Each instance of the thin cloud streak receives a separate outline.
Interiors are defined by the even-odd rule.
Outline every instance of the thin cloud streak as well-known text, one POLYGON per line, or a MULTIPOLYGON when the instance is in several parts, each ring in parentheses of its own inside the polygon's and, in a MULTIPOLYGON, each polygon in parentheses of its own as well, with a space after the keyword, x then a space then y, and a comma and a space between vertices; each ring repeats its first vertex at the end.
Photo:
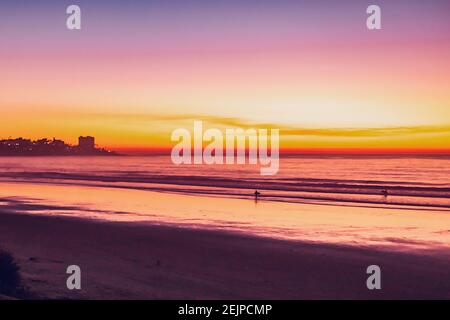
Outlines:
POLYGON ((260 123, 234 117, 225 117, 195 114, 167 115, 141 114, 91 114, 86 117, 100 117, 104 120, 110 120, 116 122, 152 123, 156 122, 169 124, 174 123, 184 124, 198 120, 200 120, 212 126, 223 127, 239 127, 244 129, 251 128, 259 129, 276 128, 280 129, 280 133, 285 136, 308 136, 331 137, 370 137, 393 136, 400 136, 416 134, 445 134, 450 133, 450 125, 434 126, 402 126, 374 128, 312 128, 293 126, 277 123, 260 123))

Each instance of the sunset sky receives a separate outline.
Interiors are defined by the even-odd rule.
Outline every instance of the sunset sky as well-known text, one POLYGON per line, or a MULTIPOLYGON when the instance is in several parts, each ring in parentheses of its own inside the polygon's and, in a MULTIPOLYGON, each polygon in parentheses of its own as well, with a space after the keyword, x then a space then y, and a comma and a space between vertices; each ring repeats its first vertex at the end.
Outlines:
POLYGON ((93 1, 45 1, 1 0, 0 5, 0 100, 1 115, 0 138, 17 137, 57 137, 74 144, 79 135, 94 135, 100 145, 115 149, 171 147, 170 132, 179 127, 192 128, 193 120, 205 120, 207 127, 279 127, 284 148, 315 149, 361 148, 450 150, 450 0, 345 1, 325 0, 307 1, 229 0, 93 1), (382 10, 382 31, 369 31, 366 27, 366 9, 369 4, 379 4, 382 10), (66 30, 66 7, 71 4, 79 4, 82 11, 82 31, 66 30))

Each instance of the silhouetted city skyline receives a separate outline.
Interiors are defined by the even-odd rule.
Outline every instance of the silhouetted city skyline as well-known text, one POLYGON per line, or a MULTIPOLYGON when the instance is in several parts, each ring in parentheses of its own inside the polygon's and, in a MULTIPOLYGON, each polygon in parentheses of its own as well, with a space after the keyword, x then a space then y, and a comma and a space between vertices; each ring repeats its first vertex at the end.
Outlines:
POLYGON ((71 145, 66 143, 62 140, 54 138, 51 140, 47 138, 44 138, 36 140, 26 139, 21 137, 17 138, 11 138, 0 140, 0 156, 51 156, 74 155, 84 156, 95 155, 117 155, 117 153, 103 148, 97 148, 95 144, 95 137, 89 136, 80 136, 78 139, 78 145, 71 145))

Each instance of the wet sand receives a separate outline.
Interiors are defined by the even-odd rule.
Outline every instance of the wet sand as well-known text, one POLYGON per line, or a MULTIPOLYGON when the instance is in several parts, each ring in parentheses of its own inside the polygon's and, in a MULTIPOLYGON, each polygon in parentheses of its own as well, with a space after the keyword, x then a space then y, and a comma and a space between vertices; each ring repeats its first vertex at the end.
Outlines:
POLYGON ((316 244, 298 241, 277 240, 222 231, 200 230, 124 222, 110 222, 67 217, 32 215, 12 212, 0 207, 0 246, 12 253, 20 265, 25 284, 37 298, 64 299, 330 299, 411 299, 450 298, 450 262, 448 252, 433 251, 412 253, 334 245, 316 244), (66 287, 66 267, 73 264, 80 265, 82 272, 82 291, 69 291, 66 287), (382 290, 371 291, 366 288, 366 267, 372 264, 380 265, 382 272, 382 290))
POLYGON ((379 249, 384 248, 394 251, 440 250, 445 247, 450 257, 450 211, 437 210, 432 208, 418 208, 394 206, 377 206, 369 207, 356 203, 344 205, 340 203, 287 203, 263 200, 256 203, 252 200, 200 195, 189 195, 129 189, 78 185, 61 185, 17 182, 4 183, 0 182, 0 208, 10 212, 98 219, 116 222, 149 223, 171 226, 221 230, 263 237, 340 245, 365 246, 372 246, 379 249))

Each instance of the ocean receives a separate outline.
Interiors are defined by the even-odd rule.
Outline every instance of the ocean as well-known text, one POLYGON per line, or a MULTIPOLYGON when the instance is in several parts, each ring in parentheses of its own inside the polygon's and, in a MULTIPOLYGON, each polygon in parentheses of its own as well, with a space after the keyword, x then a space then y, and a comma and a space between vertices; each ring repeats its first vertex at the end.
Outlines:
POLYGON ((280 172, 274 176, 260 176, 259 166, 251 165, 173 165, 169 156, 124 156, 122 157, 0 157, 0 181, 25 181, 31 183, 49 182, 53 183, 83 185, 97 185, 135 189, 240 198, 253 198, 255 189, 260 191, 260 201, 307 202, 321 203, 338 202, 356 204, 376 204, 390 206, 417 206, 450 209, 450 156, 294 156, 280 159, 280 172))

